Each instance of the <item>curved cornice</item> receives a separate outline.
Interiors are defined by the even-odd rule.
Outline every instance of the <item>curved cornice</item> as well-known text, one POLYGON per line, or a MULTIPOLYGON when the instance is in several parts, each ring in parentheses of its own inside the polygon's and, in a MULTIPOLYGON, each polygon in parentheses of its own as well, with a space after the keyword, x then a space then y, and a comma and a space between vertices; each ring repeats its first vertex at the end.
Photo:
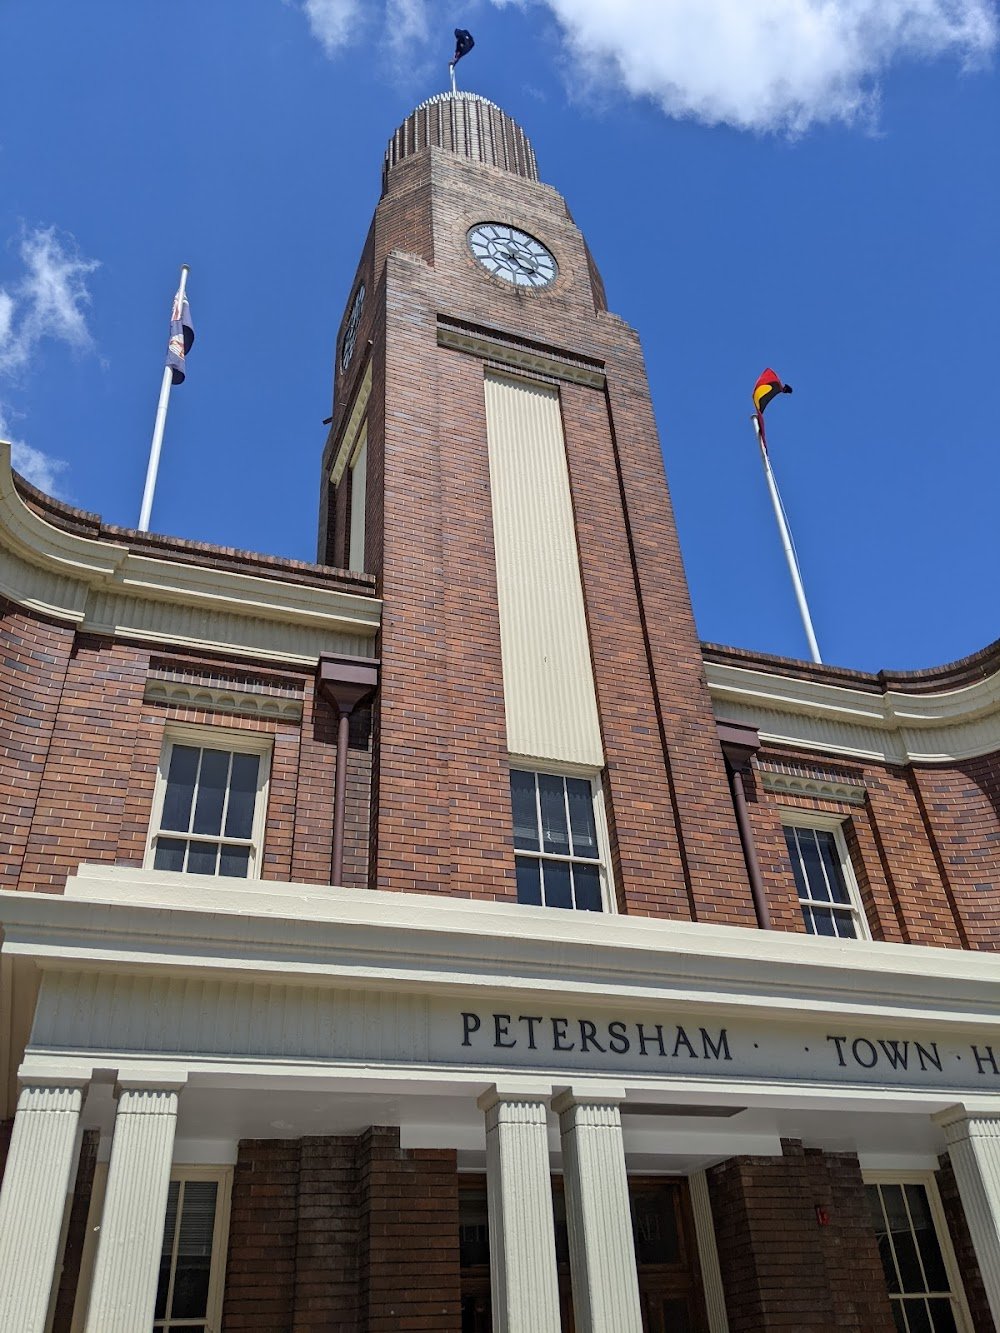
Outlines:
POLYGON ((10 469, 10 444, 0 440, 0 593, 27 609, 85 630, 153 641, 176 643, 239 656, 251 653, 266 660, 314 664, 322 652, 368 655, 380 622, 380 600, 314 584, 185 562, 182 555, 167 559, 114 540, 92 538, 54 526, 27 505, 16 488, 10 469))
POLYGON ((914 693, 894 688, 873 691, 867 678, 852 686, 707 659, 705 669, 717 715, 756 726, 762 741, 892 764, 958 762, 1000 750, 1000 670, 954 689, 914 693))

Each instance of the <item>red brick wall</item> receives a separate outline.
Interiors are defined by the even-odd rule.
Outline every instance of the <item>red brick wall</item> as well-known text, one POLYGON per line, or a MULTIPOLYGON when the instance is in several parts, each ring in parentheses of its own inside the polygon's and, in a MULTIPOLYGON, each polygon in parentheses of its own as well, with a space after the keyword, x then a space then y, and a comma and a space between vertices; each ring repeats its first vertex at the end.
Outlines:
POLYGON ((827 1333, 834 1328, 866 1333, 892 1333, 895 1328, 857 1159, 849 1155, 804 1152, 800 1144, 784 1142, 782 1158, 736 1157, 709 1170, 708 1179, 731 1333, 761 1333, 781 1329, 805 1333, 827 1333), (829 1225, 818 1225, 816 1205, 826 1208, 829 1225))
POLYGON ((397 1129, 374 1127, 358 1137, 307 1138, 291 1141, 242 1141, 235 1172, 222 1333, 305 1333, 309 1330, 335 1329, 340 1333, 402 1333, 406 1330, 457 1333, 460 1327, 460 1293, 457 1166, 453 1151, 400 1150, 397 1129))
POLYGON ((944 1154, 940 1159, 936 1179, 950 1237, 954 1250, 973 1324, 974 1333, 996 1333, 977 1258, 960 1198, 953 1168, 948 1155, 944 1154))

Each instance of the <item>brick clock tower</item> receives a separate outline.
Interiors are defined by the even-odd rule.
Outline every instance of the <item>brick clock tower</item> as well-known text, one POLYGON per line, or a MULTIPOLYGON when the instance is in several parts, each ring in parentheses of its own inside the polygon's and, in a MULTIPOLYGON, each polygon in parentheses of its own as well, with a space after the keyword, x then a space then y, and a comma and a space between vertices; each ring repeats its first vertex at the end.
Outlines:
POLYGON ((384 604, 373 782, 370 886, 750 926, 756 921, 691 611, 638 336, 608 309, 598 268, 561 195, 540 181, 531 144, 516 122, 480 96, 431 98, 392 137, 384 163, 383 188, 338 334, 333 423, 324 457, 319 560, 375 574, 384 604))

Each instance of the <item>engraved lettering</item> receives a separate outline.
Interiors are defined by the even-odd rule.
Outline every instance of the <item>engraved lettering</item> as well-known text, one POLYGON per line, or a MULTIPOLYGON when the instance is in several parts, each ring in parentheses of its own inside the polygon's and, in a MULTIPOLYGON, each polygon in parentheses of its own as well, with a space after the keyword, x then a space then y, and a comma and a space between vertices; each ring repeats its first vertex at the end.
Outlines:
POLYGON ((878 1053, 875 1047, 868 1039, 862 1038, 857 1038, 852 1043, 851 1050, 854 1058, 858 1064, 865 1068, 873 1068, 876 1064, 878 1060, 878 1053), (859 1053, 859 1047, 867 1047, 867 1051, 870 1055, 870 1060, 863 1059, 859 1053))
POLYGON ((677 1034, 673 1053, 673 1057, 677 1056, 682 1045, 686 1047, 689 1058, 698 1058, 697 1054, 683 1027, 679 1025, 676 1030, 677 1034))
POLYGON ((564 1018, 552 1018, 553 1036, 553 1048, 558 1051, 570 1051, 576 1049, 574 1042, 567 1045, 563 1044, 565 1038, 569 1020, 564 1018))
POLYGON ((464 1028, 464 1033, 462 1046, 471 1046, 471 1035, 478 1031, 481 1026, 481 1021, 477 1014, 473 1013, 463 1013, 462 1016, 464 1028))
POLYGON ((504 1048, 511 1048, 517 1045, 517 1039, 504 1040, 509 1034, 510 1014, 494 1014, 495 1030, 495 1047, 504 1048))
POLYGON ((828 1035, 825 1039, 829 1042, 831 1041, 835 1043, 840 1067, 846 1067, 846 1062, 843 1055, 843 1045, 847 1040, 846 1036, 837 1037, 828 1035))
POLYGON ((879 1039, 879 1045, 889 1061, 893 1069, 908 1069, 908 1062, 909 1042, 905 1041, 901 1043, 895 1039, 883 1040, 879 1039))
POLYGON ((647 1052, 646 1048, 647 1044, 654 1041, 658 1044, 661 1057, 665 1057, 666 1053, 663 1036, 663 1030, 662 1025, 658 1024, 655 1027, 656 1036, 647 1038, 642 1024, 638 1022, 637 1027, 639 1038, 640 1055, 645 1056, 647 1052))
POLYGON ((606 1048, 599 1043, 596 1039, 596 1025, 592 1022, 588 1020, 580 1020, 581 1050, 587 1052, 591 1044, 600 1052, 605 1053, 606 1048))
POLYGON ((529 1032, 528 1036, 529 1042, 529 1049, 536 1050, 535 1033, 535 1025, 543 1020, 541 1016, 519 1016, 518 1022, 526 1022, 529 1026, 529 1032))
POLYGON ((926 1048, 919 1042, 914 1042, 915 1047, 922 1071, 926 1071, 927 1067, 927 1062, 931 1063, 940 1073, 942 1070, 942 1065, 936 1042, 930 1043, 930 1049, 926 1048))
POLYGON ((994 1055, 992 1046, 985 1046, 985 1055, 980 1055, 979 1049, 976 1045, 972 1045, 971 1049, 977 1064, 977 1068, 980 1075, 986 1072, 985 1066, 989 1064, 994 1075, 1000 1075, 1000 1070, 994 1055))
POLYGON ((630 1042, 626 1032, 626 1024, 617 1020, 608 1024, 609 1042, 609 1049, 616 1054, 626 1054, 630 1048, 630 1042))
POLYGON ((717 1060, 721 1058, 728 1061, 732 1059, 728 1043, 727 1029, 720 1029, 718 1043, 713 1043, 708 1032, 702 1027, 700 1031, 703 1044, 704 1058, 708 1059, 710 1056, 717 1060))

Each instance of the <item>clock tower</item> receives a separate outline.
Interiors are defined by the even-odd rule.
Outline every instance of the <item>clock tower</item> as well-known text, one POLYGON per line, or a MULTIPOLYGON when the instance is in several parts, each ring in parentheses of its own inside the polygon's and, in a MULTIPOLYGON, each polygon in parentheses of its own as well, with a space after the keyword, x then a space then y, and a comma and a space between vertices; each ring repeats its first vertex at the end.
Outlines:
POLYGON ((523 130, 497 106, 473 94, 435 97, 415 110, 393 135, 385 155, 382 192, 338 331, 332 428, 323 461, 319 559, 373 573, 384 603, 375 719, 369 886, 750 926, 757 924, 694 626, 638 336, 609 310, 597 266, 561 195, 539 179, 534 152, 523 130))

